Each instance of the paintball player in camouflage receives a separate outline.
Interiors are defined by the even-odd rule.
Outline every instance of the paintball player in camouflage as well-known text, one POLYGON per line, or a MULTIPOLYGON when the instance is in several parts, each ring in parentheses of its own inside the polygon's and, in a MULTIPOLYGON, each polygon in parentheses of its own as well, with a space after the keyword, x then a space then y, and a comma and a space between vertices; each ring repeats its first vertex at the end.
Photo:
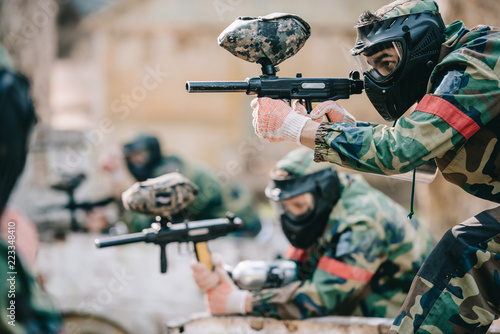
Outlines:
POLYGON ((0 46, 0 202, 0 246, 0 278, 2 282, 0 286, 0 333, 42 333, 53 334, 62 332, 62 322, 61 315, 55 308, 49 297, 44 293, 31 272, 35 254, 34 245, 38 243, 36 229, 28 219, 22 219, 22 215, 17 214, 13 215, 11 209, 7 208, 7 201, 24 167, 26 159, 29 135, 36 121, 36 116, 30 95, 28 81, 16 69, 3 47, 0 46))
POLYGON ((226 314, 237 313, 286 319, 296 319, 332 315, 352 315, 374 317, 395 317, 404 300, 416 273, 434 245, 432 235, 414 219, 408 220, 404 209, 379 191, 368 185, 360 175, 337 173, 334 165, 327 163, 313 163, 313 152, 307 148, 300 148, 291 152, 278 162, 271 174, 271 182, 265 193, 276 205, 283 231, 291 244, 284 257, 297 262, 296 280, 284 286, 251 292, 237 289, 221 266, 211 273, 203 264, 197 263, 192 266, 194 279, 200 288, 207 291, 207 297, 210 310, 213 314, 226 314))
MULTIPOLYGON (((186 210, 188 220, 198 220, 224 217, 227 211, 231 211, 243 220, 244 227, 240 233, 246 236, 254 236, 260 231, 261 225, 259 217, 256 210, 251 192, 240 183, 230 182, 225 184, 218 178, 216 174, 201 165, 186 161, 174 155, 163 156, 159 142, 156 137, 146 134, 140 134, 123 146, 124 155, 128 169, 138 182, 172 172, 178 172, 193 182, 199 188, 199 194, 186 210)), ((133 230, 141 230, 149 226, 150 218, 139 219, 139 214, 134 214, 132 220, 133 230)))
MULTIPOLYGON (((328 100, 312 111, 313 118, 326 114, 336 122, 314 122, 302 112, 298 104, 294 110, 281 101, 262 98, 253 101, 255 130, 258 135, 271 141, 293 140, 314 149, 314 160, 331 162, 362 171, 389 175, 408 172, 434 158, 445 179, 476 197, 500 203, 500 165, 499 161, 500 107, 500 29, 483 25, 468 30, 460 20, 445 26, 440 16, 437 3, 427 0, 399 0, 381 8, 374 13, 366 12, 360 16, 357 27, 358 37, 352 52, 362 65, 366 94, 383 119, 396 121, 393 126, 343 121, 355 119, 336 103, 328 100), (414 110, 407 116, 401 116, 416 103, 414 110)), ((410 292, 391 329, 391 333, 485 333, 491 324, 500 314, 500 223, 500 207, 480 213, 448 231, 421 268, 412 285, 410 292)))

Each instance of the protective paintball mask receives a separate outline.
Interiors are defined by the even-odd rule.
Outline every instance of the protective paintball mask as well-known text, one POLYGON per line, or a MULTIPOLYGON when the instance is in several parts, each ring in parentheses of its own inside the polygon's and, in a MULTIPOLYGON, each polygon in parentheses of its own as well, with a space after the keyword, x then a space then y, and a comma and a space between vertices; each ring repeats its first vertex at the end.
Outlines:
POLYGON ((266 196, 270 199, 278 214, 284 234, 293 246, 297 248, 306 249, 315 243, 317 239, 324 231, 331 211, 333 207, 338 201, 340 197, 340 183, 336 172, 332 169, 326 169, 315 173, 306 175, 301 175, 291 174, 283 179, 277 179, 272 176, 272 180, 266 189, 266 196), (299 216, 291 212, 284 203, 288 200, 296 198, 307 193, 308 199, 303 203, 308 206, 299 216))
POLYGON ((428 80, 432 71, 438 62, 441 45, 444 41, 444 34, 445 26, 439 13, 424 12, 420 13, 398 16, 374 22, 357 28, 358 35, 355 47, 351 50, 351 54, 356 58, 364 77, 365 91, 372 104, 383 118, 388 121, 396 120, 425 95, 428 80))
POLYGON ((144 181, 151 177, 156 166, 160 163, 162 159, 160 145, 158 139, 155 137, 147 135, 140 135, 132 141, 124 145, 123 150, 127 166, 132 175, 136 178, 137 181, 144 181), (134 161, 134 155, 142 155, 144 152, 144 157, 141 162, 134 161))

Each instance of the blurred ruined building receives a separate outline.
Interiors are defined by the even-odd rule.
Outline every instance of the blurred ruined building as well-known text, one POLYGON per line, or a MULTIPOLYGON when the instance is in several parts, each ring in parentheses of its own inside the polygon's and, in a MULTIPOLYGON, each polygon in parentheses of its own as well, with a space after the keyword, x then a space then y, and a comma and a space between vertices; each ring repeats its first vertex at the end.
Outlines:
MULTIPOLYGON (((270 168, 293 144, 266 145, 254 136, 251 125, 250 97, 243 94, 186 94, 183 84, 190 80, 242 80, 247 77, 259 75, 260 66, 237 59, 218 46, 216 41, 217 35, 239 15, 256 16, 279 11, 299 14, 312 25, 312 34, 302 51, 280 65, 280 76, 293 76, 299 71, 305 76, 344 77, 357 66, 348 52, 355 37, 353 26, 358 14, 365 9, 376 9, 387 1, 337 1, 318 0, 313 2, 295 1, 215 1, 111 0, 105 1, 49 0, 29 1, 2 1, 0 30, 2 40, 22 69, 32 80, 34 97, 40 119, 26 172, 13 199, 14 203, 32 215, 36 213, 35 207, 65 200, 64 196, 47 190, 47 185, 57 179, 60 173, 86 172, 87 180, 82 187, 80 195, 92 198, 110 192, 109 176, 98 169, 97 158, 111 146, 119 146, 139 130, 159 135, 165 152, 178 154, 190 160, 197 160, 217 171, 221 178, 239 178, 250 186, 260 197, 270 168)), ((432 185, 417 185, 417 208, 439 237, 450 226, 491 205, 456 190, 439 176, 432 185), (463 200, 474 204, 460 205, 463 200)), ((461 17, 469 27, 482 23, 497 25, 500 2, 492 0, 438 0, 446 23, 461 17)), ((341 103, 359 119, 376 122, 382 121, 363 94, 341 103)), ((406 205, 409 199, 409 184, 384 178, 368 176, 370 181, 406 205)))
MULTIPOLYGON (((344 77, 358 66, 348 54, 356 35, 353 27, 359 13, 366 9, 374 10, 388 1, 378 0, 277 0, 271 1, 215 0, 211 1, 193 0, 5 0, 0 2, 0 40, 12 55, 22 72, 30 78, 39 121, 31 143, 31 151, 25 171, 12 198, 12 204, 23 210, 37 223, 48 219, 39 213, 40 207, 65 202, 65 195, 48 188, 63 173, 87 173, 87 179, 77 194, 77 198, 98 199, 112 192, 110 176, 98 168, 98 156, 110 148, 120 146, 137 131, 147 131, 159 136, 165 152, 178 154, 187 159, 199 161, 215 170, 222 179, 237 178, 250 186, 256 195, 261 198, 271 166, 295 145, 287 143, 271 145, 256 138, 251 125, 250 97, 243 94, 186 94, 185 81, 210 80, 241 80, 261 74, 259 66, 236 58, 218 46, 216 39, 220 32, 238 16, 257 16, 275 12, 290 12, 302 16, 312 27, 312 34, 305 46, 300 52, 280 65, 279 76, 294 76, 297 71, 305 76, 344 77)), ((416 213, 438 238, 450 227, 493 205, 475 198, 448 183, 439 175, 430 185, 416 185, 416 213)), ((469 28, 479 24, 500 25, 500 2, 496 0, 438 0, 446 23, 461 17, 469 28)), ((410 183, 382 177, 367 175, 370 182, 401 203, 408 205, 410 194, 410 183)), ((383 122, 363 94, 341 102, 359 120, 383 122)), ((64 212, 55 219, 68 219, 64 212)))
MULTIPOLYGON (((344 77, 357 66, 347 54, 355 35, 351 24, 365 7, 360 0, 346 6, 340 1, 317 1, 317 7, 326 8, 319 13, 311 6, 299 1, 276 2, 260 1, 251 2, 235 1, 111 1, 111 6, 82 9, 82 1, 39 1, 33 9, 34 15, 17 14, 23 26, 17 29, 22 33, 27 25, 36 25, 34 18, 50 9, 52 32, 44 26, 38 28, 53 39, 43 47, 53 51, 49 60, 39 59, 45 83, 45 108, 40 110, 41 121, 33 148, 33 163, 29 165, 13 202, 39 220, 36 208, 64 201, 64 195, 47 189, 48 184, 58 179, 60 173, 86 172, 88 178, 76 195, 86 199, 97 198, 112 190, 109 175, 99 170, 97 163, 99 155, 112 146, 119 146, 138 131, 147 131, 159 136, 165 152, 178 154, 187 159, 199 161, 215 170, 222 179, 237 178, 250 186, 257 196, 262 197, 268 174, 275 162, 295 145, 287 143, 271 146, 258 140, 251 127, 250 97, 243 94, 187 94, 184 87, 187 80, 240 80, 260 74, 260 66, 237 59, 217 45, 216 38, 222 30, 240 15, 260 15, 278 11, 298 13, 313 26, 313 36, 298 54, 281 65, 280 76, 293 76, 299 71, 308 76, 333 76, 344 77)), ((366 97, 345 101, 349 109, 365 109, 366 97)), ((26 52, 35 57, 40 53, 28 47, 26 52)))

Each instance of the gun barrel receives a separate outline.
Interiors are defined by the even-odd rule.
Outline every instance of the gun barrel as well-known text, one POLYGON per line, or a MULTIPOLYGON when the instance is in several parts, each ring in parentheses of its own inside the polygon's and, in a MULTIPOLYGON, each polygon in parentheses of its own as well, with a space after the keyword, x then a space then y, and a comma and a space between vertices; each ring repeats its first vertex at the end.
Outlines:
POLYGON ((219 92, 242 92, 246 93, 248 91, 249 83, 245 81, 188 81, 185 86, 188 93, 201 93, 208 92, 206 93, 219 92))
POLYGON ((146 236, 144 233, 138 232, 139 233, 134 233, 130 234, 111 237, 106 238, 101 240, 102 239, 95 239, 95 243, 96 247, 101 248, 107 247, 127 244, 146 241, 146 236))

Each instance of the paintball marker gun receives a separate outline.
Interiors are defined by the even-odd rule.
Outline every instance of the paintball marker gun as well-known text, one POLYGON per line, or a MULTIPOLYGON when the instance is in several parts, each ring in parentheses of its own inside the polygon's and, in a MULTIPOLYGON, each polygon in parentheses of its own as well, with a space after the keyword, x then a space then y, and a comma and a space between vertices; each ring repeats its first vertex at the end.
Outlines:
POLYGON ((197 186, 179 173, 169 173, 162 176, 142 182, 137 182, 133 186, 123 193, 122 200, 126 208, 141 213, 156 216, 155 221, 149 229, 145 229, 141 232, 107 238, 102 240, 95 239, 95 243, 98 248, 121 245, 139 242, 153 243, 160 246, 160 265, 162 274, 167 272, 167 266, 166 245, 173 242, 193 242, 197 259, 212 270, 213 266, 210 253, 207 245, 207 241, 226 235, 231 232, 235 231, 242 226, 242 220, 229 213, 225 218, 201 220, 197 221, 186 221, 183 217, 183 211, 194 199, 198 192, 197 186))
POLYGON ((100 207, 105 206, 114 201, 114 197, 110 197, 95 201, 76 202, 75 193, 76 190, 86 178, 85 174, 80 173, 74 175, 66 174, 62 174, 59 181, 51 186, 51 188, 66 193, 68 197, 68 202, 63 205, 54 205, 43 208, 42 212, 50 211, 56 209, 66 209, 70 211, 71 218, 70 223, 70 228, 73 232, 82 230, 76 218, 76 210, 80 210, 89 211, 96 207, 100 207))
POLYGON ((296 78, 281 78, 275 75, 279 69, 277 65, 300 50, 310 35, 310 26, 300 17, 292 14, 275 13, 262 17, 240 17, 223 31, 218 38, 219 45, 238 57, 247 61, 261 64, 262 75, 242 81, 187 81, 186 86, 187 93, 241 92, 259 97, 267 97, 275 99, 297 99, 304 103, 307 110, 312 111, 312 102, 321 102, 327 100, 347 99, 353 94, 361 94, 363 89, 363 82, 360 78, 359 72, 353 70, 347 78, 303 78, 301 73, 297 73, 296 78))

